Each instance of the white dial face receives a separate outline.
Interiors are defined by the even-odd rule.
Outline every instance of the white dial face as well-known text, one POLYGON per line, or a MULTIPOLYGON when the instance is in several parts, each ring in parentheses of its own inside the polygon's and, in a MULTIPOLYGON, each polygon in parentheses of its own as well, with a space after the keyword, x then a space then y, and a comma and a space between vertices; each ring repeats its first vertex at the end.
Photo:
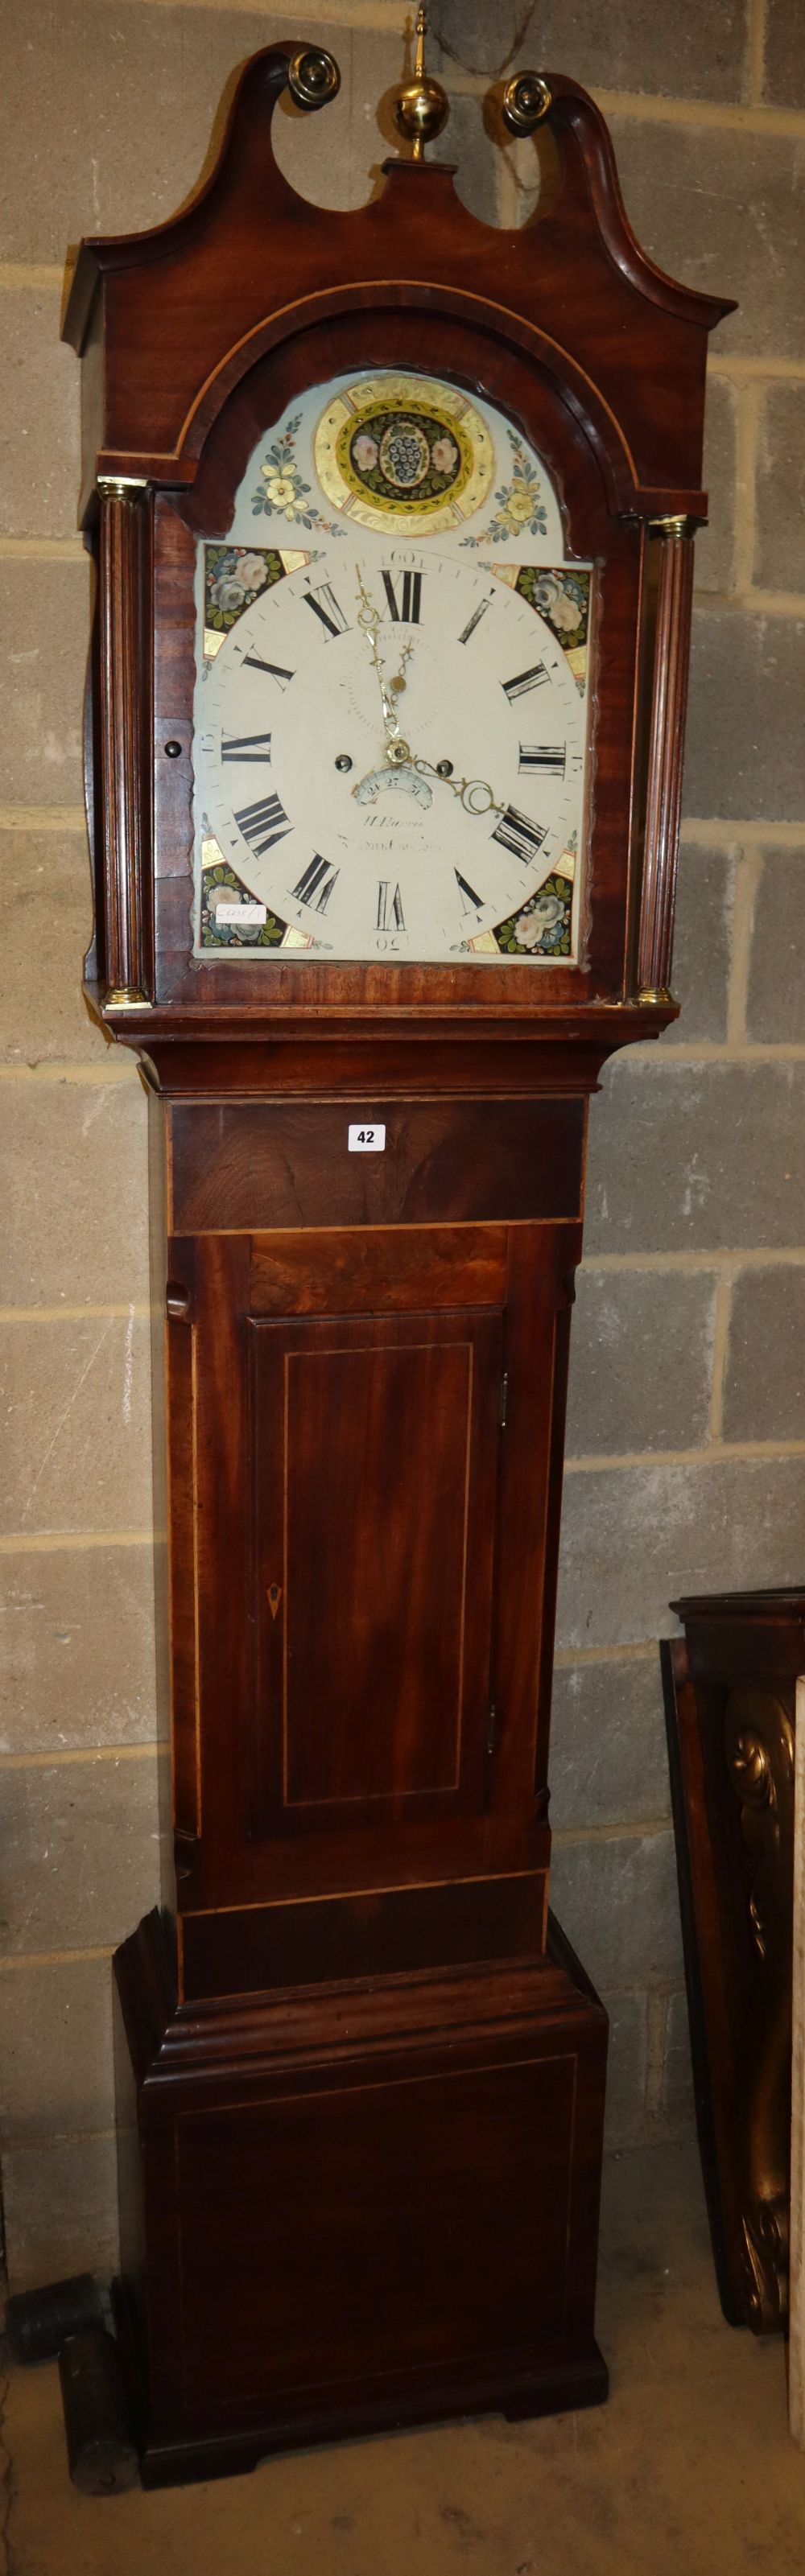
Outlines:
MULTIPOLYGON (((229 548, 234 567, 206 590, 223 605, 214 647, 196 694, 195 810, 199 857, 198 954, 238 957, 282 949, 285 955, 391 963, 572 959, 577 952, 578 876, 584 809, 587 717, 585 679, 572 638, 586 620, 589 572, 496 560, 445 529, 442 512, 437 530, 416 542, 387 527, 336 526, 325 545, 284 555, 229 548)), ((418 453, 412 432, 391 454, 416 470, 418 453)), ((280 496, 293 480, 276 472, 280 496)), ((445 433, 433 453, 448 455, 445 433)))

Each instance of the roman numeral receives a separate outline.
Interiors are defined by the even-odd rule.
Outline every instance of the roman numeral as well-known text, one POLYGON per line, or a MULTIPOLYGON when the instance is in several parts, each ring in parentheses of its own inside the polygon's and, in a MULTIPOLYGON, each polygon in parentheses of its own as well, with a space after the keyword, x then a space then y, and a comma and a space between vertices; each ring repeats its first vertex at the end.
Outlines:
POLYGON ((325 582, 312 589, 305 590, 303 597, 319 619, 328 636, 334 638, 347 630, 348 622, 342 611, 329 582, 325 582))
POLYGON ((230 737, 222 736, 221 747, 221 761, 270 762, 271 756, 271 733, 265 733, 246 737, 230 737))
POLYGON ((257 800, 235 813, 234 820, 256 856, 262 855, 293 828, 276 794, 257 800))
POLYGON ((378 887, 378 899, 376 927, 380 931, 387 931, 392 925, 398 929, 405 929, 402 900, 399 885, 396 886, 392 894, 389 883, 381 881, 378 887))
POLYGON ((536 665, 505 682, 501 683, 510 705, 523 695, 546 682, 550 676, 543 661, 536 665))
POLYGON ((339 873, 339 869, 331 867, 319 854, 315 854, 292 891, 296 899, 309 905, 314 905, 318 913, 325 912, 339 873))
POLYGON ((283 690, 293 679, 295 675, 293 671, 287 669, 283 666, 278 666, 254 654, 243 655, 243 667, 249 667, 257 669, 275 678, 283 690))
POLYGON ((525 863, 530 862, 540 847, 545 837, 545 829, 535 824, 510 804, 491 837, 525 863))
POLYGON ((466 645, 477 628, 482 618, 487 611, 492 601, 488 598, 483 600, 473 613, 458 639, 460 643, 466 645))
POLYGON ((382 577, 391 616, 397 622, 419 623, 420 619, 422 584, 422 572, 409 570, 396 578, 401 584, 401 599, 399 603, 394 578, 388 571, 383 571, 382 577))
POLYGON ((519 770, 564 777, 566 761, 566 745, 552 747, 542 746, 529 746, 521 743, 519 747, 519 770))
POLYGON ((468 882, 457 869, 454 871, 458 887, 462 897, 462 916, 472 909, 480 910, 482 906, 482 899, 472 888, 468 882))

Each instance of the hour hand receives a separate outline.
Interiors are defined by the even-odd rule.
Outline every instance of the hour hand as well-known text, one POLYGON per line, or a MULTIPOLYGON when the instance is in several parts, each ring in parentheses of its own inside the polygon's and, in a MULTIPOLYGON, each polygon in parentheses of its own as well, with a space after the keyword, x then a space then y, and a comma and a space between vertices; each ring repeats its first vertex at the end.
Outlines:
POLYGON ((472 815, 482 816, 492 811, 502 815, 507 810, 494 796, 491 786, 484 780, 454 776, 451 763, 445 761, 435 765, 421 757, 414 756, 414 766, 418 772, 441 781, 458 797, 464 810, 472 815))

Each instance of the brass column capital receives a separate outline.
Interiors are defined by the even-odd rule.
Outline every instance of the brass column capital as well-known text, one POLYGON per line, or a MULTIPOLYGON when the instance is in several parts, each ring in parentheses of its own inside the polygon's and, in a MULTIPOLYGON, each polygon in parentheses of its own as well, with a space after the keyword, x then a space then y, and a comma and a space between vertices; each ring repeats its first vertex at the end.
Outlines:
POLYGON ((650 519, 647 523, 649 535, 667 538, 692 539, 699 529, 707 524, 705 520, 686 513, 679 513, 650 519))

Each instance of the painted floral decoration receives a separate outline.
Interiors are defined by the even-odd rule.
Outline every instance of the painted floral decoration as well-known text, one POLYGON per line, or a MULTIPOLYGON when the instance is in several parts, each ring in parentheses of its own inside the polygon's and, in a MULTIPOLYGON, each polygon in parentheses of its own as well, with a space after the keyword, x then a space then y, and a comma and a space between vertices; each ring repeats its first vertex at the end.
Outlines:
POLYGON ((561 875, 551 875, 520 911, 496 929, 498 949, 506 955, 568 956, 570 952, 571 933, 572 884, 561 875))
POLYGON ((516 589, 547 622, 566 651, 585 645, 587 638, 589 613, 590 573, 564 567, 544 570, 533 566, 522 566, 518 574, 516 589))
POLYGON ((361 426, 351 432, 348 420, 343 426, 339 441, 338 464, 348 488, 396 508, 409 501, 419 509, 453 493, 461 475, 466 482, 467 464, 458 442, 440 415, 388 400, 370 412, 361 426))
POLYGON ((506 542, 527 532, 534 536, 545 535, 547 528, 547 513, 541 497, 542 486, 523 443, 514 431, 509 428, 508 433, 512 454, 512 480, 498 488, 494 497, 497 506, 481 536, 468 535, 461 541, 464 545, 476 547, 480 544, 506 542))
POLYGON ((260 470, 260 484, 252 496, 253 515, 281 515, 288 523, 310 529, 315 527, 333 536, 343 535, 344 531, 337 525, 324 519, 310 500, 311 486, 304 478, 296 459, 295 444, 302 417, 301 412, 293 417, 270 447, 260 470))
POLYGON ((447 436, 443 436, 432 445, 431 452, 432 463, 438 471, 451 475, 455 472, 458 452, 454 440, 447 436))
POLYGON ((248 890, 228 864, 223 862, 203 870, 200 938, 202 947, 279 947, 287 924, 268 912, 265 925, 247 924, 242 932, 236 924, 218 923, 216 916, 216 903, 222 899, 248 900, 248 890))
POLYGON ((232 545, 212 544, 205 549, 205 624, 218 632, 229 631, 260 591, 284 577, 284 567, 278 553, 271 549, 251 550, 232 545))

